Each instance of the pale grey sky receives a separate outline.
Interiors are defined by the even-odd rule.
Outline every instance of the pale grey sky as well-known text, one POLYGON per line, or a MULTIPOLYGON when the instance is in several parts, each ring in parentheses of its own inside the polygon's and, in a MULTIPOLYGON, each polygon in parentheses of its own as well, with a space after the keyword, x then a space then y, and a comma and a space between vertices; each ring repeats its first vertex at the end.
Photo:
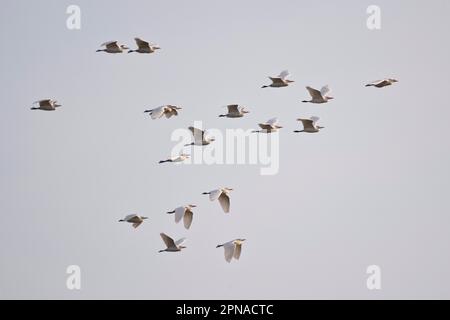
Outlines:
POLYGON ((2 51, 0 80, 3 112, 0 118, 0 194, 0 298, 101 298, 176 299, 433 298, 450 298, 450 232, 449 107, 445 94, 449 86, 449 1, 276 1, 43 1, 3 0, 0 15, 2 51), (172 131, 202 119, 206 128, 255 128, 256 123, 278 116, 284 127, 280 134, 280 172, 275 176, 261 176, 257 166, 233 165, 158 166, 156 162, 169 154, 174 143, 169 140, 172 131), (163 49, 152 55, 110 55, 94 52, 103 41, 118 40, 134 46, 132 39, 137 36, 159 43, 163 49), (222 186, 233 187, 231 214, 226 215, 200 193, 222 186), (319 87, 329 83, 336 99, 325 105, 305 105, 299 101, 308 97, 305 86, 319 87), (247 238, 240 261, 227 264, 216 245, 237 237, 247 238), (198 204, 190 231, 176 224, 166 211, 187 203, 198 204), (177 104, 184 107, 179 117, 152 122, 142 110, 164 104, 177 104), (291 133, 298 128, 295 118, 318 115, 324 128, 320 134, 304 135, 291 133), (157 254, 164 247, 158 233, 188 238, 187 249, 180 253, 157 254), (268 76, 277 74, 287 68, 296 82, 286 89, 261 89, 268 76), (382 268, 382 291, 369 291, 366 287, 366 266, 376 264, 382 268), (229 102, 247 105, 251 113, 241 120, 217 118, 229 102), (66 288, 66 266, 78 264, 82 271, 82 290, 73 292, 66 288), (373 3, 381 7, 382 27, 378 32, 366 29, 366 8, 373 3), (82 14, 82 30, 66 29, 66 7, 71 4, 79 4, 82 14), (56 98, 64 107, 54 112, 29 111, 31 102, 46 97, 56 98), (151 217, 138 229, 118 223, 118 219, 133 211, 151 217), (366 82, 386 77, 399 78, 399 84, 381 90, 363 87, 366 82))

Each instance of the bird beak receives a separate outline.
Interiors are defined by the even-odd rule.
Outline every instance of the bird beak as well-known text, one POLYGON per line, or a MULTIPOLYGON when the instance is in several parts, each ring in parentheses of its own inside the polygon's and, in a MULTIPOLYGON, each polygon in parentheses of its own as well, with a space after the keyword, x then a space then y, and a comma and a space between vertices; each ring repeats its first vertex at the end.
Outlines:
POLYGON ((148 219, 148 217, 142 217, 143 220, 148 219))

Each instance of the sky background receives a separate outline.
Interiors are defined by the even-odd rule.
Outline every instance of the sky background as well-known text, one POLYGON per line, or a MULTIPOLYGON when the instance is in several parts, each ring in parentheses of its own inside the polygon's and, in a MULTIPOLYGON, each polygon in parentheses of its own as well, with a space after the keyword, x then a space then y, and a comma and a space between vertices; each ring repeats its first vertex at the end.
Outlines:
POLYGON ((449 86, 450 48, 448 41, 450 2, 446 0, 420 1, 234 1, 45 1, 1 0, 0 39, 3 45, 0 62, 1 113, 0 122, 0 298, 63 299, 337 299, 450 298, 450 191, 449 104, 446 95, 449 86), (280 171, 274 176, 261 176, 256 165, 156 165, 158 161, 168 156, 175 143, 169 139, 172 132, 202 119, 206 128, 256 128, 256 124, 276 116, 284 127, 280 134, 280 171), (104 41, 117 40, 134 47, 134 36, 155 42, 163 48, 153 55, 111 55, 95 52, 104 41), (200 194, 222 186, 233 187, 230 214, 224 214, 218 205, 200 194), (305 86, 321 87, 327 83, 332 89, 335 100, 325 105, 301 104, 308 96, 305 86), (240 260, 227 264, 217 244, 239 237, 247 238, 240 260), (164 212, 188 203, 198 204, 190 231, 164 212), (184 107, 179 117, 152 121, 142 110, 170 103, 184 107), (187 249, 180 253, 157 254, 164 246, 158 233, 164 232, 175 238, 187 237, 187 249), (319 134, 293 134, 299 127, 296 118, 318 115, 324 128, 319 134), (287 88, 261 89, 271 75, 275 75, 287 68, 296 82, 287 88), (366 267, 375 264, 382 268, 382 291, 369 291, 366 286, 366 267), (66 267, 73 264, 81 266, 81 291, 66 289, 66 267), (246 105, 251 113, 242 119, 217 118, 231 102, 246 105), (66 8, 73 3, 81 7, 81 30, 66 29, 66 8), (55 98, 64 105, 55 112, 30 111, 31 102, 45 98, 55 98), (367 30, 367 7, 373 3, 381 7, 381 31, 367 30), (138 230, 116 221, 131 212, 150 217, 138 230), (384 89, 364 88, 365 83, 385 77, 396 77, 400 82, 384 89))

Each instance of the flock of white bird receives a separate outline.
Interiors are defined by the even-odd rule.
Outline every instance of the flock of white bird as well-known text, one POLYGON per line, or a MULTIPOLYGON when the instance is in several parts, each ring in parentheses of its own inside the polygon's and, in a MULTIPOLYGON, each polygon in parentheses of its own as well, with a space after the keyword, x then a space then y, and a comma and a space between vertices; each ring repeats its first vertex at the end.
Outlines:
MULTIPOLYGON (((103 49, 98 49, 97 52, 104 52, 112 54, 116 54, 125 52, 132 53, 150 54, 162 48, 159 45, 145 41, 139 38, 135 38, 137 49, 133 50, 117 41, 110 41, 102 44, 103 49)), ((224 187, 208 192, 204 192, 203 195, 209 195, 210 201, 218 201, 225 214, 230 212, 230 193, 233 189, 224 187)), ((176 224, 182 220, 185 228, 190 229, 194 214, 193 210, 196 206, 195 204, 184 205, 166 213, 174 214, 176 224)), ((240 259, 242 244, 246 239, 238 238, 216 246, 216 248, 224 247, 225 260, 230 263, 232 259, 240 259)), ((330 95, 331 89, 327 85, 318 90, 308 86, 306 88, 312 100, 304 100, 301 102, 308 103, 321 104, 326 103, 334 98, 330 95)), ((177 115, 182 108, 174 105, 166 105, 144 111, 154 120, 164 116, 168 119, 177 115)), ((158 252, 178 252, 185 248, 184 243, 187 238, 182 238, 176 241, 164 233, 159 233, 166 247, 158 252)), ((204 146, 213 143, 215 138, 206 136, 205 131, 192 127, 188 127, 193 136, 193 142, 185 146, 204 146)), ((271 84, 262 86, 262 88, 280 88, 288 86, 295 81, 288 79, 290 73, 286 69, 275 77, 269 77, 271 84)), ((296 120, 303 124, 303 130, 295 130, 294 132, 316 133, 325 127, 318 126, 319 117, 313 116, 309 119, 300 118, 296 120)), ((53 111, 62 106, 54 99, 43 99, 33 103, 31 110, 53 111)), ((278 124, 278 118, 273 118, 265 122, 258 124, 261 129, 252 132, 259 133, 274 133, 283 127, 278 124)), ((244 107, 234 104, 227 106, 228 112, 218 117, 240 118, 249 112, 244 107)), ((131 214, 118 221, 130 223, 135 228, 139 227, 148 217, 131 214)), ((396 79, 388 78, 366 84, 366 87, 382 88, 398 82, 396 79)), ((181 153, 180 155, 159 161, 161 163, 171 162, 175 163, 184 161, 189 158, 189 154, 181 153)))

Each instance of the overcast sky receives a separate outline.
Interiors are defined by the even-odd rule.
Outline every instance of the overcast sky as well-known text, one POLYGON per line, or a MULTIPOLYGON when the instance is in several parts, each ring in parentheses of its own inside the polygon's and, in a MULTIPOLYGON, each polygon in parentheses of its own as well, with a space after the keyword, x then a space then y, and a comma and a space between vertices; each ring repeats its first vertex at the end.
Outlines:
POLYGON ((177 299, 444 298, 450 299, 450 199, 449 105, 448 101, 450 48, 448 41, 450 2, 446 0, 420 1, 233 1, 46 1, 3 0, 0 15, 2 113, 0 119, 0 298, 86 299, 97 298, 177 299), (202 120, 205 128, 256 128, 258 123, 277 116, 281 122, 279 174, 263 177, 257 165, 157 165, 158 161, 169 155, 175 143, 170 138, 173 131, 202 120), (95 53, 101 43, 115 39, 134 47, 134 36, 158 43, 163 49, 151 55, 95 53), (198 204, 190 231, 177 224, 165 212, 188 203, 198 204), (200 193, 222 186, 233 187, 230 214, 224 214, 218 205, 200 193), (247 238, 240 260, 227 264, 217 244, 239 237, 247 238), (329 84, 336 99, 325 105, 301 104, 308 96, 305 86, 319 87, 329 84), (183 106, 178 117, 153 121, 142 111, 167 103, 183 106), (293 134, 299 127, 296 118, 317 115, 325 128, 319 134, 293 134), (270 76, 288 68, 295 83, 284 89, 261 89, 270 76), (187 249, 179 253, 157 253, 164 248, 159 232, 178 238, 187 237, 187 249), (382 290, 372 292, 366 288, 366 267, 379 264, 382 271, 382 290), (245 104, 251 113, 242 119, 219 118, 225 104, 245 104), (64 105, 55 112, 30 111, 31 102, 45 98, 55 98, 64 105), (81 266, 81 291, 66 289, 66 268, 70 265, 81 266), (81 7, 81 30, 68 30, 66 9, 71 3, 81 7), (366 8, 373 3, 381 8, 381 30, 368 30, 366 8), (131 212, 150 217, 138 230, 116 221, 131 212), (399 83, 383 89, 365 88, 364 83, 386 77, 398 78, 399 83))

